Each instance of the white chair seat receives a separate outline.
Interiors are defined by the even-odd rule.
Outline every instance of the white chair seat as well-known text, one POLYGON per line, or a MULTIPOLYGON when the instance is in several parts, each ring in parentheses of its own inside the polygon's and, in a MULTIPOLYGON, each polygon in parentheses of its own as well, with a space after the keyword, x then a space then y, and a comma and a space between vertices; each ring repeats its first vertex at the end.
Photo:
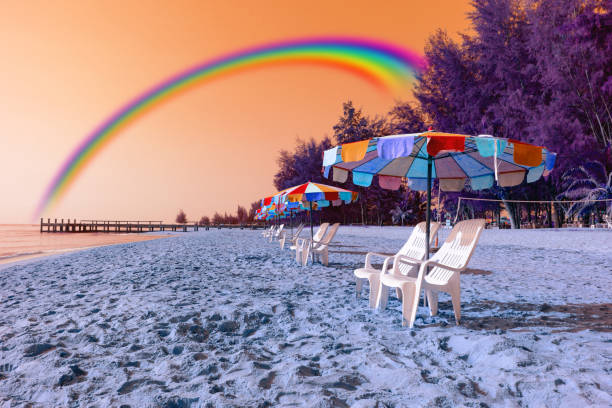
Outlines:
POLYGON ((415 277, 406 276, 402 275, 397 275, 385 274, 380 276, 380 280, 381 284, 392 287, 399 287, 407 283, 412 284, 416 282, 417 278, 415 277))
POLYGON ((380 274, 380 270, 373 268, 359 268, 354 271, 355 276, 362 279, 368 279, 370 276, 380 274))
POLYGON ((425 275, 423 279, 424 282, 431 285, 442 286, 446 285, 448 283, 448 279, 441 279, 434 276, 426 275, 425 275))

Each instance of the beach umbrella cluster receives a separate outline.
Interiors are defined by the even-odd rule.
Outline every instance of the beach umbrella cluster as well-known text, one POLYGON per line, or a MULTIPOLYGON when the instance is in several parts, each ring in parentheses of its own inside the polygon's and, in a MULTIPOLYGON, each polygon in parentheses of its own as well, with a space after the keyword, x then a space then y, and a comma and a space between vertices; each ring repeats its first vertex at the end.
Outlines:
POLYGON ((274 205, 285 208, 294 209, 298 211, 308 210, 309 212, 311 235, 311 241, 314 236, 312 218, 312 211, 326 207, 331 205, 336 206, 353 203, 359 199, 359 193, 341 188, 313 182, 310 181, 306 183, 288 188, 261 200, 261 208, 274 205))
POLYGON ((323 174, 328 179, 330 175, 335 182, 346 182, 351 172, 353 184, 368 188, 376 175, 379 187, 396 191, 404 182, 412 190, 427 191, 426 232, 426 241, 429 245, 432 181, 438 178, 441 191, 460 191, 469 183, 471 190, 480 190, 490 188, 496 183, 503 188, 519 185, 524 181, 530 183, 549 173, 554 166, 556 155, 545 148, 511 139, 500 138, 487 135, 472 136, 468 135, 428 131, 419 133, 385 136, 336 146, 324 152, 323 163, 323 174))

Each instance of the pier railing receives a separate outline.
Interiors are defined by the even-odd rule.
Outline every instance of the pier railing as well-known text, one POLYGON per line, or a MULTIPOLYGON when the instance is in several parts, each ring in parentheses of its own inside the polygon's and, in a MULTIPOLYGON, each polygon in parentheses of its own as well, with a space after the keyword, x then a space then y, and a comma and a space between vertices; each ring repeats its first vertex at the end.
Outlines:
POLYGON ((47 218, 46 222, 42 217, 40 220, 40 232, 65 232, 76 233, 80 232, 129 233, 136 233, 162 231, 198 231, 199 229, 222 228, 258 229, 264 227, 259 224, 236 224, 200 225, 196 223, 174 224, 165 223, 162 221, 148 221, 96 220, 54 219, 47 218))

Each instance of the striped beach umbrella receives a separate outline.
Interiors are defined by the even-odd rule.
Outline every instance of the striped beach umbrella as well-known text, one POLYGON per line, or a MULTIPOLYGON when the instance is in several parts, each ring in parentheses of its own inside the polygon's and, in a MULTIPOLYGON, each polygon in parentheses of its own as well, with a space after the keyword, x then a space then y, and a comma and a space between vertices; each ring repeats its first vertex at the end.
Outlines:
POLYGON ((313 239, 312 210, 319 208, 323 208, 331 205, 335 206, 352 203, 358 200, 359 193, 337 187, 313 182, 309 182, 283 190, 272 196, 262 199, 262 206, 285 202, 290 206, 297 202, 301 208, 308 209, 310 214, 311 241, 313 239))
POLYGON ((515 140, 483 135, 476 136, 430 131, 419 133, 387 136, 340 145, 324 152, 323 165, 324 176, 328 178, 331 172, 332 179, 337 182, 346 182, 351 172, 353 184, 366 187, 371 185, 375 176, 380 187, 393 190, 399 189, 402 183, 407 183, 408 187, 414 190, 427 192, 426 230, 426 241, 429 246, 429 241, 432 179, 438 178, 441 191, 461 191, 468 182, 472 190, 490 189, 495 183, 502 187, 509 187, 518 185, 525 181, 529 183, 537 180, 551 171, 555 163, 556 155, 543 147, 529 144, 515 140))

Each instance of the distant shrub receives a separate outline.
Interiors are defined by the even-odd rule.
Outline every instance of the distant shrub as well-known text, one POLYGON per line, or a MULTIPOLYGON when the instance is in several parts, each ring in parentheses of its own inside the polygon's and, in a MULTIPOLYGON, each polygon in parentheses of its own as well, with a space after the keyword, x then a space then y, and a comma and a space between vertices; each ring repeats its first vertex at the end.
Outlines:
POLYGON ((248 213, 246 209, 247 208, 241 207, 243 206, 238 205, 236 217, 237 217, 239 223, 243 223, 247 221, 248 219, 248 213))
POLYGON ((215 212, 215 213, 212 220, 213 224, 222 224, 224 221, 224 219, 222 215, 221 215, 217 212, 215 212))
POLYGON ((183 224, 187 223, 187 218, 185 212, 181 209, 177 215, 176 218, 176 223, 183 224))

